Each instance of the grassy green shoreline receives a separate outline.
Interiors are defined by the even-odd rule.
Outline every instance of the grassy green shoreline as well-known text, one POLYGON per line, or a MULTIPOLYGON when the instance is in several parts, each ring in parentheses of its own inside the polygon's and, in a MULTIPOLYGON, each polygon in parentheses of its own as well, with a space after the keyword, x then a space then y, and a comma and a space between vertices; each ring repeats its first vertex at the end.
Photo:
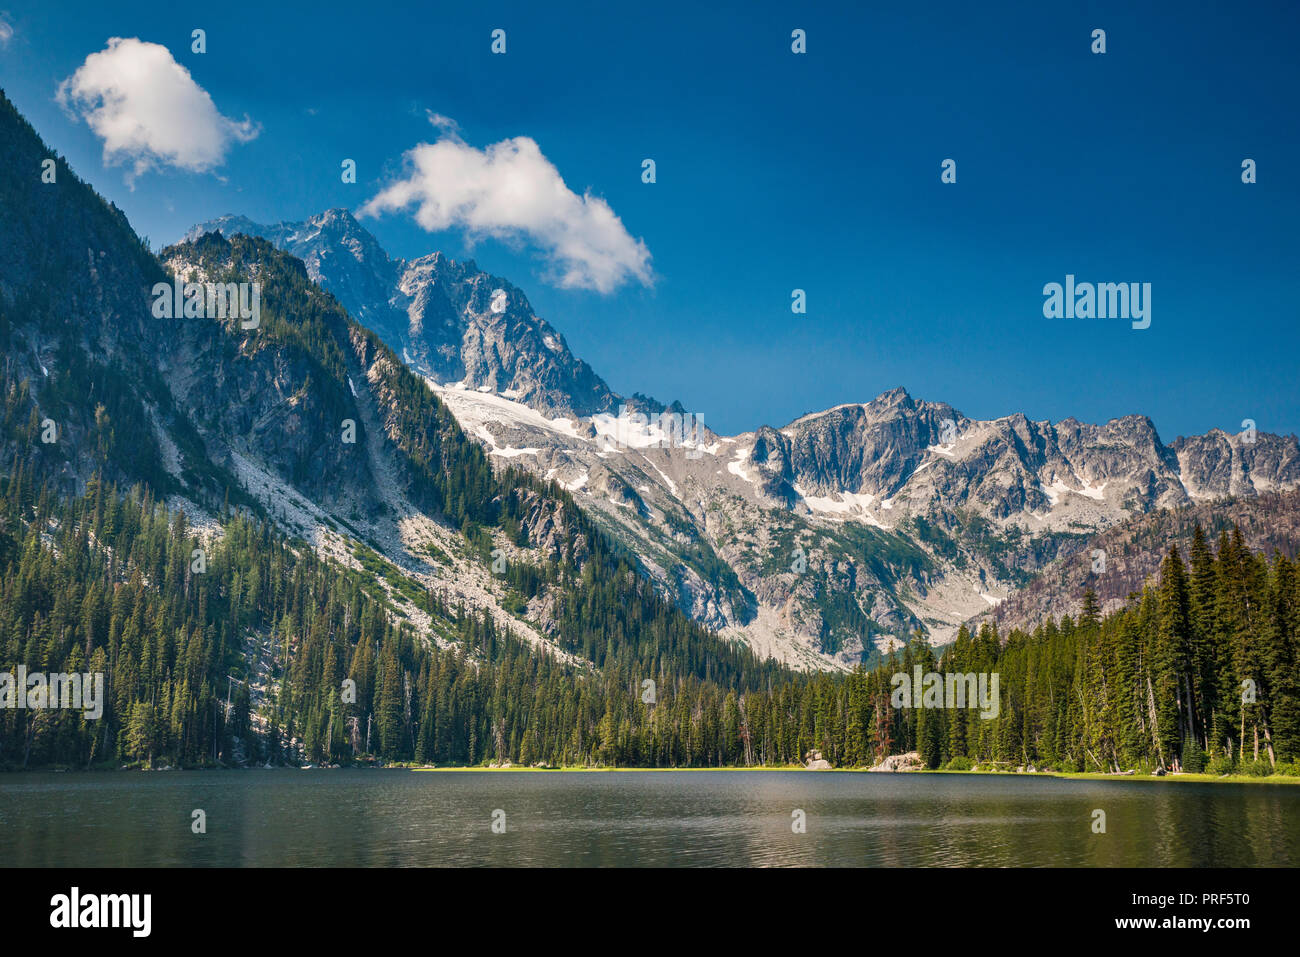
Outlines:
MULTIPOLYGON (((343 769, 432 773, 484 772, 519 773, 554 773, 749 772, 772 771, 818 774, 868 774, 964 775, 1125 782, 1160 782, 1300 785, 1300 776, 1277 774, 1265 776, 1243 774, 1217 775, 1202 773, 1117 775, 1092 772, 1070 772, 1048 771, 1024 772, 988 770, 932 769, 891 772, 873 772, 863 767, 835 768, 812 771, 800 765, 705 767, 613 767, 591 766, 536 767, 526 766, 494 767, 479 765, 416 766, 412 764, 397 763, 386 765, 353 765, 343 768, 311 768, 276 767, 268 770, 325 771, 343 769)), ((200 771, 258 771, 261 767, 239 768, 206 766, 156 768, 99 766, 80 769, 61 767, 28 768, 29 773, 85 773, 200 771)), ((23 769, 0 769, 0 778, 8 774, 22 774, 23 769)))
MULTIPOLYGON (((900 772, 871 772, 865 768, 828 768, 830 773, 847 773, 852 774, 885 773, 936 775, 966 775, 1035 778, 1054 778, 1075 780, 1168 782, 1279 784, 1300 784, 1300 777, 1281 775, 1259 776, 1253 775, 1169 774, 1160 776, 1148 774, 1120 775, 1085 772, 1041 772, 1025 773, 992 771, 926 770, 900 772)), ((524 767, 495 768, 479 766, 415 767, 405 769, 417 772, 468 772, 472 771, 517 772, 613 773, 620 772, 699 772, 714 771, 737 772, 770 771, 829 773, 826 770, 814 772, 797 765, 774 766, 669 768, 607 767, 568 767, 546 768, 524 767)))

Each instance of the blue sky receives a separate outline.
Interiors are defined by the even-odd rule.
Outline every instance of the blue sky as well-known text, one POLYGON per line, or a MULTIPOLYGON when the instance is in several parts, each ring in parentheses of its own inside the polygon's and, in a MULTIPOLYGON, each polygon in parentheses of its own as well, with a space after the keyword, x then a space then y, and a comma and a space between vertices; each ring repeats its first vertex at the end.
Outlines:
POLYGON ((981 419, 1021 411, 1038 420, 1150 414, 1165 440, 1217 426, 1236 432, 1249 417, 1264 431, 1299 431, 1300 127, 1297 123, 1300 17, 1294 4, 1159 6, 1170 14, 1131 10, 1128 3, 868 6, 739 3, 704 12, 694 4, 438 4, 220 4, 198 14, 167 4, 0 3, 0 84, 46 140, 159 247, 196 222, 233 211, 267 223, 366 202, 404 177, 406 151, 439 138, 429 112, 455 120, 461 143, 478 151, 514 137, 529 137, 573 193, 602 199, 649 254, 650 284, 625 274, 613 290, 562 287, 553 260, 528 232, 489 238, 457 225, 427 233, 405 207, 365 220, 391 254, 413 256, 440 249, 510 279, 615 389, 680 400, 724 433, 783 423, 808 411, 870 398, 897 385, 981 419), (104 165, 102 139, 56 101, 56 89, 114 36, 164 45, 225 117, 257 135, 230 143, 209 171, 104 165), (1152 283, 1151 328, 1135 331, 1124 320, 1044 319, 1042 287, 1070 273, 1082 281, 1152 283), (357 160, 357 184, 340 182, 341 159, 357 160), (807 290, 807 314, 791 314, 792 289, 807 290), (507 54, 490 53, 492 29, 506 30, 507 54), (193 28, 207 30, 207 53, 189 51, 193 28), (957 183, 940 183, 943 159, 957 160, 957 183), (806 30, 808 53, 791 53, 792 29, 806 30), (1258 183, 1241 183, 1242 159, 1256 160, 1258 183), (642 159, 657 161, 657 183, 641 183, 642 159), (1090 52, 1094 28, 1106 30, 1106 54, 1090 52))

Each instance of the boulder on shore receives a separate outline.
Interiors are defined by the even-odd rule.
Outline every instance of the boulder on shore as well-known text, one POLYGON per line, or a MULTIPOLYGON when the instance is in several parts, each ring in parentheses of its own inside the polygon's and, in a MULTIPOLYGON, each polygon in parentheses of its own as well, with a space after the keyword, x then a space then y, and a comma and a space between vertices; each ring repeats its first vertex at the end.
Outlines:
POLYGON ((821 752, 817 750, 811 750, 805 756, 805 767, 809 770, 831 770, 832 766, 829 761, 825 760, 821 752))
POLYGON ((916 751, 888 756, 877 765, 867 769, 872 772, 901 772, 918 770, 924 767, 924 763, 916 751))

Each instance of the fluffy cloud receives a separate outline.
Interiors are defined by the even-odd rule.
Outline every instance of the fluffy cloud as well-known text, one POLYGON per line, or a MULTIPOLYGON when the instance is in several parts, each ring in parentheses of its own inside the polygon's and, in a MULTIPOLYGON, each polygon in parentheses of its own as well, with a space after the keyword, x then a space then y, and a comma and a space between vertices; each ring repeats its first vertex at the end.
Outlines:
POLYGON ((6 47, 14 34, 14 30, 11 24, 2 16, 0 16, 0 47, 6 47))
POLYGON ((220 114, 208 93, 194 81, 188 69, 176 62, 166 47, 132 38, 111 38, 105 50, 89 55, 83 64, 57 88, 57 101, 66 109, 84 119, 93 132, 103 140, 105 165, 131 164, 133 178, 149 170, 169 166, 195 172, 205 172, 221 165, 231 144, 253 140, 260 130, 248 117, 239 123, 220 114))
POLYGON ((606 201, 589 193, 579 196, 567 187, 556 168, 530 137, 515 137, 478 149, 463 142, 448 119, 431 113, 430 120, 443 134, 437 143, 418 145, 405 154, 407 173, 361 207, 362 216, 414 208, 415 221, 428 232, 458 227, 473 233, 508 240, 526 240, 539 248, 554 269, 554 281, 563 287, 588 288, 607 294, 629 280, 648 285, 653 281, 649 252, 643 241, 633 239, 606 201))

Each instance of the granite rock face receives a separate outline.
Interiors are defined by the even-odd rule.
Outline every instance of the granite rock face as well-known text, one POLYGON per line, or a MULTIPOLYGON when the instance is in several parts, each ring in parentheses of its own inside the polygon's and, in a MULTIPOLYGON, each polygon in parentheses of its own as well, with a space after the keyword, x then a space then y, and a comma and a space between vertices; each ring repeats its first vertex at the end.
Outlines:
POLYGON ((239 216, 226 216, 191 228, 187 240, 211 231, 230 236, 242 233, 266 239, 279 248, 303 260, 311 279, 335 296, 354 319, 374 331, 415 370, 441 383, 458 382, 471 389, 500 393, 556 415, 587 415, 618 410, 619 397, 584 363, 572 354, 560 333, 534 314, 524 293, 506 280, 481 272, 472 261, 456 262, 438 252, 409 261, 391 258, 346 209, 331 209, 301 222, 264 226, 239 216))

